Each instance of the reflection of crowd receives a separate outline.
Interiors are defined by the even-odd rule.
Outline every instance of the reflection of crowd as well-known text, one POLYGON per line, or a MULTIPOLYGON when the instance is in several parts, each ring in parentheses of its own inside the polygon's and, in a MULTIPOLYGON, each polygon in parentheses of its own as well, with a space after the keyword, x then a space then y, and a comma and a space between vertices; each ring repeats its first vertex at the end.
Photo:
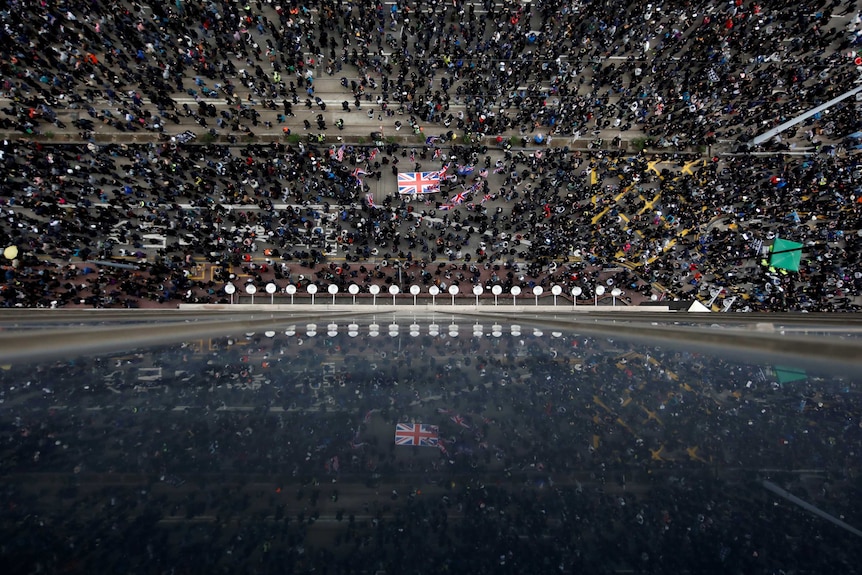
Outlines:
MULTIPOLYGON (((185 565, 169 543, 150 551, 138 547, 139 529, 153 529, 152 537, 180 538, 206 549, 233 550, 210 558, 207 566, 283 562, 299 566, 341 561, 348 554, 353 566, 404 562, 420 552, 442 565, 479 569, 491 565, 519 571, 540 553, 558 567, 600 570, 616 564, 658 570, 716 564, 754 569, 785 568, 793 561, 812 561, 821 554, 786 552, 776 531, 760 525, 760 514, 789 513, 756 496, 743 506, 735 499, 760 469, 828 469, 830 478, 821 491, 790 481, 794 491, 851 516, 853 504, 847 493, 845 454, 861 441, 855 396, 844 379, 779 385, 764 368, 581 337, 520 336, 480 337, 387 336, 376 339, 302 334, 267 339, 253 335, 246 341, 214 340, 214 355, 182 347, 112 359, 85 359, 27 370, 28 385, 21 387, 22 365, 1 373, 5 410, 3 440, 8 470, 14 473, 61 473, 86 478, 105 473, 151 477, 153 483, 139 491, 80 492, 82 514, 47 509, 13 481, 4 492, 7 520, 29 522, 34 512, 54 526, 52 532, 77 541, 58 553, 58 562, 76 556, 79 548, 100 565, 123 561, 118 555, 179 567, 185 565), (395 447, 391 440, 394 423, 405 419, 438 424, 443 449, 395 447), (317 548, 311 535, 315 514, 342 512, 336 547, 317 548), (70 534, 89 519, 108 527, 129 514, 141 517, 107 533, 100 550, 70 534), (159 518, 210 515, 217 521, 192 527, 155 526, 159 518), (367 483, 366 503, 337 503, 339 493, 367 483), (253 476, 287 487, 283 497, 245 483, 253 476), (170 496, 186 483, 194 484, 195 497, 170 496), (629 543, 612 554, 622 529, 629 543), (140 378, 160 368, 160 379, 140 378), (391 498, 380 485, 396 488, 391 498), (248 521, 255 513, 270 520, 248 521)), ((29 564, 20 551, 57 543, 17 523, 14 536, 3 524, 16 560, 29 564)), ((816 519, 794 513, 787 520, 800 536, 829 530, 816 519)), ((823 540, 835 562, 853 551, 838 531, 823 540)))
POLYGON ((0 199, 7 215, 0 229, 0 244, 18 246, 21 254, 4 270, 3 306, 40 307, 75 305, 109 307, 228 301, 222 290, 227 274, 198 279, 196 264, 208 262, 239 267, 262 284, 272 279, 367 287, 372 283, 465 284, 581 287, 587 300, 598 281, 615 280, 632 304, 650 297, 736 296, 735 310, 844 310, 856 307, 862 273, 856 269, 859 171, 841 138, 856 127, 853 104, 840 104, 769 147, 807 146, 809 156, 723 156, 715 163, 672 152, 664 157, 543 147, 523 152, 485 149, 484 145, 451 148, 432 138, 425 147, 349 145, 337 153, 316 141, 240 145, 237 137, 291 122, 309 108, 326 106, 314 93, 321 78, 343 78, 344 109, 401 118, 427 133, 523 135, 524 144, 541 134, 558 140, 642 129, 659 146, 682 148, 746 137, 846 90, 854 71, 846 52, 859 43, 859 17, 845 7, 747 4, 673 6, 641 2, 598 5, 549 1, 521 4, 482 3, 365 5, 322 1, 309 4, 235 3, 29 3, 2 14, 6 28, 1 42, 5 128, 43 135, 42 142, 5 140, 0 155, 6 188, 0 199), (368 182, 389 170, 438 169, 448 154, 492 173, 466 177, 476 183, 464 204, 444 213, 445 200, 424 206, 392 199, 367 205, 368 182), (235 145, 183 144, 180 136, 153 144, 103 145, 92 139, 96 129, 157 133, 174 124, 230 137, 235 145), (775 236, 805 243, 799 275, 762 265, 763 250, 775 236), (70 114, 88 145, 56 144, 43 137, 53 123, 62 131, 70 114), (122 256, 133 269, 84 262, 122 256), (620 277, 599 276, 600 270, 623 266, 620 277), (176 103, 192 95, 198 105, 176 103))

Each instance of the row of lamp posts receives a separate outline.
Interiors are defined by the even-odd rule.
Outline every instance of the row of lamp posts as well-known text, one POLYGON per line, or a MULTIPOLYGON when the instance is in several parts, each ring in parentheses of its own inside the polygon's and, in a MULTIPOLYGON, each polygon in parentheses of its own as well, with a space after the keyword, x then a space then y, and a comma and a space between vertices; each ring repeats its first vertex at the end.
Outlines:
MULTIPOLYGON (((274 295, 278 290, 278 286, 270 281, 265 287, 266 293, 270 295, 271 303, 274 303, 274 295)), ((223 290, 229 295, 233 304, 237 287, 232 283, 227 283, 223 290)), ((245 292, 251 296, 251 303, 254 304, 254 297, 257 292, 257 288, 252 282, 245 285, 245 292)), ((351 284, 348 288, 348 292, 352 297, 352 303, 356 304, 356 296, 360 291, 358 284, 351 284)), ((291 298, 291 304, 294 304, 294 297, 297 292, 297 286, 290 284, 283 289, 291 298)), ((314 304, 315 296, 318 292, 318 287, 314 284, 308 284, 306 291, 311 297, 311 303, 314 304)), ((428 291, 432 298, 432 304, 436 306, 436 297, 442 292, 438 286, 431 286, 428 291)), ((373 305, 376 305, 376 299, 381 291, 380 285, 372 285, 368 288, 373 298, 373 305)), ((490 290, 494 297, 494 306, 498 305, 498 298, 503 291, 501 286, 495 285, 490 290)), ((458 285, 450 285, 447 290, 451 297, 451 304, 455 303, 455 297, 460 291, 458 285)), ((595 298, 594 303, 598 306, 598 299, 606 293, 605 286, 597 285, 594 294, 595 298)), ((422 289, 417 285, 413 285, 409 288, 409 292, 413 297, 413 304, 416 305, 416 300, 422 289)), ((478 307, 479 298, 485 291, 483 286, 475 285, 472 290, 478 307)), ((396 297, 400 292, 399 286, 392 284, 388 289, 394 306, 396 297)), ((335 297, 339 290, 338 285, 330 284, 326 290, 332 297, 332 304, 335 304, 335 297)), ((573 306, 576 306, 577 299, 583 292, 582 288, 575 286, 570 290, 573 297, 573 306)), ((562 286, 554 285, 551 289, 555 307, 557 303, 557 296, 562 294, 562 286)), ((519 286, 513 286, 510 291, 513 298, 513 306, 517 304, 515 299, 523 293, 519 286)), ((537 306, 539 297, 544 293, 544 288, 536 285, 532 290, 537 306)), ((622 293, 619 288, 613 288, 611 292, 614 307, 617 299, 622 293)))

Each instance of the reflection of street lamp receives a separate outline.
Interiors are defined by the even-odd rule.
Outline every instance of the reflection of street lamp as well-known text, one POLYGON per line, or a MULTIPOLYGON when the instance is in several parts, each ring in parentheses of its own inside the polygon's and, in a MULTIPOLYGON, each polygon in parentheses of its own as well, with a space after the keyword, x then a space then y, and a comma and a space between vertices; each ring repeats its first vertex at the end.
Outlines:
POLYGON ((288 284, 290 285, 286 286, 285 291, 291 298, 291 304, 295 303, 294 302, 294 296, 297 290, 296 286, 292 284, 288 284))
POLYGON ((542 286, 536 285, 533 289, 533 293, 535 297, 535 305, 538 305, 538 300, 540 295, 541 296, 542 295, 544 290, 542 286))
POLYGON ((395 297, 400 291, 399 287, 397 285, 393 284, 389 286, 389 292, 392 296, 393 306, 395 306, 395 297))
POLYGON ((497 305, 498 301, 498 297, 502 292, 502 287, 499 285, 494 285, 491 290, 494 297, 495 306, 497 305))
POLYGON ((479 304, 479 297, 484 291, 484 290, 483 286, 479 285, 475 285, 472 290, 475 297, 477 307, 479 304))
POLYGON ((581 295, 583 291, 581 287, 577 286, 576 286, 572 288, 571 293, 573 297, 573 307, 576 307, 576 302, 577 298, 581 295))
POLYGON ((513 306, 517 305, 516 304, 516 297, 521 294, 521 288, 518 286, 513 286, 510 291, 510 292, 513 297, 513 306))
POLYGON ((311 302, 313 306, 314 304, 314 297, 318 290, 317 285, 312 283, 307 286, 307 291, 311 296, 311 302))
POLYGON ((257 289, 255 285, 250 283, 246 285, 245 290, 251 297, 251 303, 253 306, 254 302, 254 294, 256 293, 257 289))
POLYGON ((454 303, 455 297, 459 292, 459 288, 458 286, 453 284, 449 286, 448 291, 451 296, 452 300, 452 304, 454 307, 454 303))
POLYGON ((615 306, 616 304, 616 298, 620 296, 622 292, 623 291, 619 288, 613 288, 611 292, 612 298, 612 305, 615 306))
POLYGON ((236 289, 235 285, 231 283, 227 283, 224 287, 224 291, 229 295, 230 295, 230 303, 232 304, 234 303, 233 299, 233 295, 236 291, 236 289))
POLYGON ((348 291, 352 296, 352 301, 353 305, 355 305, 356 299, 356 294, 359 293, 360 289, 358 285, 354 283, 353 283, 348 287, 348 291))
POLYGON ((439 288, 436 286, 431 286, 429 289, 429 293, 432 297, 432 306, 437 304, 436 303, 436 297, 440 292, 439 288))
POLYGON ((373 297, 373 305, 377 306, 376 305, 376 297, 379 293, 380 292, 380 288, 377 284, 370 286, 369 290, 373 297))
POLYGON ((598 303, 598 299, 599 297, 604 295, 605 291, 605 287, 601 285, 597 285, 595 289, 595 303, 594 303, 597 307, 598 303))
POLYGON ((334 306, 335 302, 335 295, 338 293, 339 289, 337 285, 335 284, 330 284, 327 289, 328 293, 332 295, 332 303, 334 306))

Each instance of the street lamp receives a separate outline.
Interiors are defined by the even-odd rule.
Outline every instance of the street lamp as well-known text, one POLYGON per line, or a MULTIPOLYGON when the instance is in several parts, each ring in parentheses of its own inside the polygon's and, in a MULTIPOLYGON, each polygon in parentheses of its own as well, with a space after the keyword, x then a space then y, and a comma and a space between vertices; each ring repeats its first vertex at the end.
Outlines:
POLYGON ((373 305, 376 306, 376 297, 380 292, 380 288, 377 284, 370 286, 369 290, 373 297, 373 305))
POLYGON ((510 292, 513 297, 513 306, 517 305, 516 304, 516 299, 521 293, 521 288, 518 286, 513 286, 510 291, 510 292))
POLYGON ((436 286, 432 285, 429 289, 429 293, 432 297, 432 306, 437 304, 436 303, 436 297, 440 292, 439 288, 436 286))
POLYGON ((491 291, 494 296, 494 305, 496 306, 498 303, 498 297, 502 292, 502 287, 499 285, 494 285, 491 289, 491 291))
POLYGON ((622 292, 621 288, 616 287, 611 290, 612 300, 612 304, 615 308, 616 302, 616 298, 620 296, 622 292))
POLYGON ((479 296, 483 294, 484 290, 483 286, 479 285, 475 285, 472 290, 475 297, 477 307, 479 304, 479 296))
POLYGON ((459 287, 453 284, 449 286, 448 291, 451 296, 452 302, 451 302, 454 307, 454 303, 455 297, 459 292, 459 287))
POLYGON ((597 306, 598 304, 598 299, 599 297, 604 295, 605 291, 605 287, 601 285, 597 285, 595 289, 595 300, 594 305, 597 306))
POLYGON ((285 291, 291 298, 291 304, 295 303, 294 302, 294 296, 297 290, 296 286, 292 284, 288 284, 290 285, 286 286, 285 291))
POLYGON ((355 305, 356 299, 356 294, 359 293, 360 289, 358 285, 354 283, 353 283, 348 287, 348 291, 352 296, 352 301, 353 305, 355 305))
POLYGON ((408 289, 413 297, 413 305, 415 306, 417 303, 417 295, 421 292, 421 288, 417 285, 410 285, 412 286, 408 289))
POLYGON ((552 285, 551 291, 553 295, 553 300, 555 308, 557 304, 557 296, 561 294, 562 292, 562 287, 558 285, 554 285, 553 287, 552 285))
POLYGON ((581 295, 583 291, 581 287, 577 286, 576 286, 572 288, 571 293, 573 297, 573 307, 576 307, 576 302, 577 298, 581 295))
POLYGON ((277 286, 274 282, 270 282, 265 286, 265 290, 271 297, 271 306, 274 302, 274 292, 275 294, 277 290, 277 286))
POLYGON ((543 287, 539 285, 538 285, 533 288, 533 293, 535 297, 535 304, 537 307, 539 298, 543 293, 543 287))
POLYGON ((328 293, 332 295, 332 303, 334 306, 335 302, 335 297, 339 290, 338 286, 335 284, 330 284, 327 289, 328 293))
POLYGON ((230 296, 230 303, 232 304, 234 303, 233 299, 233 295, 236 291, 236 287, 235 285, 231 283, 227 283, 224 287, 224 291, 230 296))
POLYGON ((395 306, 395 297, 400 291, 399 287, 397 285, 393 284, 389 286, 389 292, 392 296, 393 306, 395 306))
POLYGON ((251 283, 247 284, 246 285, 245 290, 251 297, 251 303, 253 306, 254 302, 254 294, 256 293, 257 289, 255 285, 251 283))
POLYGON ((318 290, 317 285, 312 283, 307 286, 307 293, 311 295, 311 304, 314 305, 314 297, 318 290))

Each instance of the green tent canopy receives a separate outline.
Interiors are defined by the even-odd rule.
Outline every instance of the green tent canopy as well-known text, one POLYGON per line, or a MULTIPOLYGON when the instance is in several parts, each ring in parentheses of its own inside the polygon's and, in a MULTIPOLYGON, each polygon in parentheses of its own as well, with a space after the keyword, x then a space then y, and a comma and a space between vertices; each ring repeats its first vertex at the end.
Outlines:
POLYGON ((769 264, 772 267, 789 271, 798 272, 802 253, 803 244, 779 238, 776 238, 773 243, 771 256, 769 264))

